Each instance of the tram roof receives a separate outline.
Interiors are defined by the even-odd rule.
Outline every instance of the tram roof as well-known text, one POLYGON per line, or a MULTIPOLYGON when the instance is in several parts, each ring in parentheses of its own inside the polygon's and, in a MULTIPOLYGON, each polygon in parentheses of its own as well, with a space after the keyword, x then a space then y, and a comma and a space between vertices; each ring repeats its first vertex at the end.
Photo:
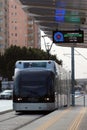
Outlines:
MULTIPOLYGON (((84 43, 79 43, 75 44, 75 47, 82 47, 87 48, 87 0, 20 0, 23 5, 23 9, 27 11, 28 12, 30 16, 34 17, 36 23, 39 24, 40 27, 50 39, 52 39, 53 31, 56 30, 83 30, 84 32, 84 43)), ((62 46, 64 45, 68 46, 72 46, 72 44, 61 44, 62 46)), ((58 45, 60 45, 59 43, 58 45)))

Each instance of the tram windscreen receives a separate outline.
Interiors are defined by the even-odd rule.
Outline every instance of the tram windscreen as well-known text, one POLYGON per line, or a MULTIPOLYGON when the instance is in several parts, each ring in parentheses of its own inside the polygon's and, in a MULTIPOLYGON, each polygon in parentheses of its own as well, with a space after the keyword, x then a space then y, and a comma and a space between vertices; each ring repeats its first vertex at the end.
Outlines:
POLYGON ((21 74, 19 80, 18 78, 18 82, 15 87, 16 91, 15 89, 16 94, 20 96, 21 97, 29 99, 27 100, 32 102, 37 101, 44 101, 42 100, 46 98, 44 97, 52 97, 54 92, 54 82, 53 75, 54 77, 53 73, 47 72, 31 72, 29 73, 21 74))
POLYGON ((34 76, 30 77, 30 79, 29 81, 27 76, 25 76, 25 81, 23 77, 23 80, 21 80, 20 91, 20 95, 25 97, 29 96, 27 97, 37 97, 41 95, 45 95, 47 92, 46 91, 46 87, 44 87, 46 83, 43 77, 38 77, 37 75, 37 78, 34 78, 34 76))
POLYGON ((24 64, 24 68, 26 68, 37 67, 41 67, 46 68, 47 63, 45 62, 32 62, 28 63, 30 62, 25 62, 24 64))

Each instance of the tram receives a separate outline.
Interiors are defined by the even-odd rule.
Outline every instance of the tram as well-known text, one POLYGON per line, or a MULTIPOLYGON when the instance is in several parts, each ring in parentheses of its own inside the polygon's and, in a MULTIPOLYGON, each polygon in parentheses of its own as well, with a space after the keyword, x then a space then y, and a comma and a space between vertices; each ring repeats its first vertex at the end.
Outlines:
MULTIPOLYGON (((45 63, 48 62, 51 64, 50 62, 52 62, 54 66, 54 72, 53 70, 50 66, 49 68, 43 67, 38 67, 32 68, 34 67, 28 68, 19 68, 16 72, 14 76, 14 80, 13 95, 13 110, 17 111, 15 112, 22 111, 52 111, 59 108, 63 107, 68 106, 71 104, 70 95, 71 85, 71 81, 69 73, 65 71, 62 67, 58 65, 53 61, 45 61, 45 63)), ((42 63, 44 62, 42 61, 41 61, 42 63)))

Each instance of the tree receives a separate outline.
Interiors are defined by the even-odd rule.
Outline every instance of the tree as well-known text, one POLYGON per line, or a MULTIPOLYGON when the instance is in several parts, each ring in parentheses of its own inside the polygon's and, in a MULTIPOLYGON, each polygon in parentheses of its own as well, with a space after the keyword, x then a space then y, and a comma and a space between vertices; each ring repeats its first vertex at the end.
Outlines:
MULTIPOLYGON (((47 60, 48 58, 47 52, 45 52, 42 50, 34 48, 27 48, 25 47, 21 48, 17 46, 12 46, 8 48, 3 55, 0 55, 0 73, 4 78, 8 78, 8 80, 12 80, 12 76, 14 75, 15 62, 18 60, 35 60, 33 59, 38 60, 47 60)), ((59 61, 56 57, 55 55, 48 54, 50 55, 50 59, 49 57, 50 60, 55 60, 58 64, 62 65, 62 61, 61 60, 59 61)))

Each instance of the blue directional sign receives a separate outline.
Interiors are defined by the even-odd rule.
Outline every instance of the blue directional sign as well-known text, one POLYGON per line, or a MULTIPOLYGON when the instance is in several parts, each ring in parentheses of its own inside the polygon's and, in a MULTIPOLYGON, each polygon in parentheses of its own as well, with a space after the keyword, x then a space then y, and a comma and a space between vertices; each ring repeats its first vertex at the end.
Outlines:
POLYGON ((83 43, 84 41, 84 32, 80 30, 76 31, 53 31, 53 43, 83 43))

